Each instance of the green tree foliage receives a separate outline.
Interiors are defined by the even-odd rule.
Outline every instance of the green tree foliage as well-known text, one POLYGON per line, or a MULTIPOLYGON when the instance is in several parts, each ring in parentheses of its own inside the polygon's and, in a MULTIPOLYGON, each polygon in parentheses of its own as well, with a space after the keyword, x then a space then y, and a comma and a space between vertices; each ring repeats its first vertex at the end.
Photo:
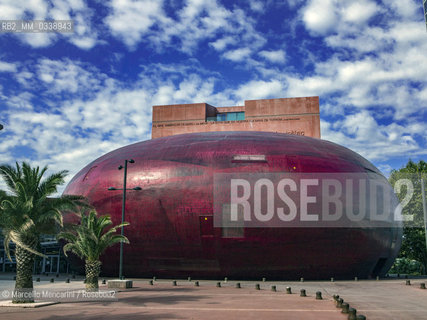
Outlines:
MULTIPOLYGON (((399 256, 402 258, 419 261, 423 265, 424 273, 427 271, 427 253, 425 237, 424 219, 423 212, 421 185, 421 179, 423 176, 425 187, 427 184, 427 163, 421 159, 418 163, 409 160, 406 166, 398 170, 393 170, 389 179, 390 183, 393 185, 400 179, 409 179, 412 181, 414 188, 414 193, 408 204, 404 207, 403 212, 404 215, 410 215, 414 217, 414 221, 411 223, 405 223, 403 233, 402 247, 399 256)), ((406 188, 400 193, 398 194, 399 200, 402 201, 406 195, 406 188)))
POLYGON ((416 275, 420 275, 423 269, 423 265, 419 261, 415 260, 411 260, 407 258, 397 258, 395 262, 389 272, 395 274, 403 274, 416 275))
POLYGON ((47 171, 47 167, 40 169, 39 167, 33 168, 23 161, 22 165, 16 163, 16 167, 5 165, 0 166, 0 174, 7 186, 9 193, 0 192, 0 224, 4 237, 4 247, 9 259, 11 260, 10 247, 10 242, 15 243, 16 273, 15 294, 13 299, 14 303, 34 302, 31 293, 33 289, 32 273, 35 255, 44 256, 38 250, 41 234, 57 234, 62 224, 62 210, 74 210, 78 205, 82 205, 83 198, 79 196, 64 196, 55 198, 50 196, 56 193, 59 185, 63 184, 67 171, 61 171, 42 178, 47 171))
POLYGON ((86 291, 94 291, 98 290, 98 278, 100 273, 101 267, 100 257, 107 248, 119 242, 130 243, 126 237, 116 233, 117 229, 130 224, 126 222, 107 229, 105 229, 113 224, 109 215, 105 215, 98 217, 95 209, 86 214, 81 214, 80 224, 76 225, 70 225, 68 230, 62 232, 58 235, 58 239, 64 239, 67 243, 63 248, 65 255, 70 251, 85 261, 86 287, 86 291))

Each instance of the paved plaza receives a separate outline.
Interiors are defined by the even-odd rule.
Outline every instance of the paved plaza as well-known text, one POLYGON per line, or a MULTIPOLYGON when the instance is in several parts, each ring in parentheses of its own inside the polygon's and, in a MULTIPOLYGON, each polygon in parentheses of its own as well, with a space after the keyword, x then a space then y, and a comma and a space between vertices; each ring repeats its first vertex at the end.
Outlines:
MULTIPOLYGON (((425 308, 427 304, 427 290, 420 289, 420 283, 427 282, 426 279, 411 279, 411 285, 406 285, 406 279, 345 281, 307 281, 301 282, 269 281, 220 281, 221 287, 217 287, 217 281, 199 280, 199 287, 195 286, 195 280, 177 280, 177 285, 173 286, 173 280, 157 279, 151 286, 148 279, 133 279, 133 288, 117 292, 115 301, 67 301, 52 305, 36 308, 0 307, 0 318, 9 320, 20 319, 116 319, 120 318, 127 319, 343 319, 347 319, 347 315, 342 314, 340 309, 336 308, 332 296, 337 293, 359 313, 365 315, 367 319, 427 319, 425 308), (322 292, 323 300, 315 300, 316 291, 322 292), (300 297, 300 289, 306 289, 307 297, 300 297), (292 294, 286 294, 286 287, 291 287, 292 294), (236 282, 241 283, 241 289, 236 288, 236 282), (275 292, 271 290, 272 285, 277 287, 275 292), (260 290, 256 290, 256 284, 260 285, 260 290)), ((84 288, 82 278, 71 279, 70 283, 65 283, 65 277, 54 278, 55 283, 49 283, 52 277, 41 276, 41 282, 35 282, 35 289, 75 290, 84 288)), ((0 291, 13 289, 13 274, 0 276, 0 291)), ((108 290, 107 286, 100 284, 101 290, 108 290)))

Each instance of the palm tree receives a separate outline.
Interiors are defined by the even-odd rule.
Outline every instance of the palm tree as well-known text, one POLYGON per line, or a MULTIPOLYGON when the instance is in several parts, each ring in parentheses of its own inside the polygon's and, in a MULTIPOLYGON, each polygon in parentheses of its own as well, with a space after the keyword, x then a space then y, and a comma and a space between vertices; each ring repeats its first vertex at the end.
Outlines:
POLYGON ((83 198, 79 196, 63 196, 55 198, 49 197, 57 192, 57 187, 62 184, 68 171, 62 171, 54 173, 43 179, 43 175, 47 172, 47 167, 40 169, 39 167, 33 168, 27 163, 23 162, 22 166, 16 163, 16 168, 9 165, 0 165, 0 174, 8 188, 9 194, 0 193, 0 224, 4 237, 4 246, 7 256, 11 261, 9 242, 15 243, 16 273, 15 291, 12 302, 19 303, 35 302, 32 296, 33 286, 32 274, 35 255, 45 256, 37 250, 40 242, 40 234, 56 234, 62 224, 62 210, 76 209, 77 205, 83 205, 83 198))
POLYGON ((111 217, 108 215, 97 217, 97 213, 94 209, 87 214, 81 214, 81 220, 79 225, 73 225, 69 226, 70 230, 62 232, 57 235, 58 239, 64 239, 67 243, 63 248, 65 256, 69 250, 80 258, 85 261, 86 287, 87 291, 98 291, 98 278, 100 273, 101 267, 100 257, 107 248, 119 242, 129 243, 129 240, 124 236, 116 233, 117 229, 130 224, 125 222, 116 226, 112 227, 107 231, 104 229, 112 224, 111 217))

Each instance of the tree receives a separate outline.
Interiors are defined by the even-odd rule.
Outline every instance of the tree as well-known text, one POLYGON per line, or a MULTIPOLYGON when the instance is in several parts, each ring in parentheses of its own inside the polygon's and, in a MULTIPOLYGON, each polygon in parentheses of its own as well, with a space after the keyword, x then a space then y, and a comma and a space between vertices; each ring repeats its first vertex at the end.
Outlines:
MULTIPOLYGON (((403 231, 402 247, 399 255, 400 257, 418 261, 422 263, 425 274, 427 271, 427 253, 425 237, 425 232, 423 212, 422 202, 421 185, 420 179, 424 176, 424 183, 427 184, 427 163, 421 159, 417 164, 411 160, 404 167, 398 170, 393 170, 389 179, 390 182, 393 186, 398 179, 410 179, 414 187, 414 193, 410 201, 403 209, 403 214, 415 217, 412 223, 405 223, 403 231)), ((406 195, 406 189, 398 195, 400 202, 406 195)))
POLYGON ((56 234, 62 224, 62 210, 73 210, 79 205, 83 205, 83 198, 79 196, 73 196, 49 197, 57 192, 57 187, 62 184, 68 171, 62 171, 52 174, 45 178, 43 177, 47 170, 47 166, 41 169, 39 167, 33 168, 24 161, 22 166, 16 162, 16 168, 9 165, 0 165, 0 174, 7 186, 9 193, 1 192, 0 197, 0 224, 4 237, 4 246, 7 256, 11 261, 10 242, 15 243, 16 273, 15 289, 12 301, 16 303, 22 303, 35 302, 32 296, 33 288, 32 274, 35 255, 45 256, 36 249, 40 246, 40 234, 56 234))
POLYGON ((81 214, 81 220, 79 225, 69 225, 70 230, 64 231, 58 234, 58 239, 63 239, 68 243, 64 245, 63 249, 66 256, 68 251, 72 252, 85 261, 86 287, 86 291, 94 291, 98 290, 98 279, 101 269, 101 264, 100 257, 107 248, 119 242, 130 243, 126 237, 116 233, 117 229, 130 224, 126 222, 113 227, 108 230, 104 230, 109 226, 113 224, 109 215, 105 215, 98 217, 96 210, 92 210, 87 214, 81 214))

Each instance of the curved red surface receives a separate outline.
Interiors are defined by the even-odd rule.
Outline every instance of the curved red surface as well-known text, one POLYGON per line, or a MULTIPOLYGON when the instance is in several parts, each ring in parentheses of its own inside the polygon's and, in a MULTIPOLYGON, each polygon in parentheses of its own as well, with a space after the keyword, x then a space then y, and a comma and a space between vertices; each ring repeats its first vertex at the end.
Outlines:
MULTIPOLYGON (((213 174, 224 172, 380 172, 364 158, 348 149, 327 141, 307 137, 265 132, 210 132, 178 135, 140 142, 113 151, 95 160, 79 172, 68 185, 63 194, 77 194, 86 196, 100 214, 111 214, 115 225, 121 221, 122 191, 107 191, 108 187, 122 188, 124 172, 116 169, 127 159, 134 159, 136 163, 128 165, 128 188, 140 186, 142 191, 127 191, 126 220, 131 224, 124 230, 131 244, 124 247, 124 276, 180 276, 253 278, 262 277, 289 279, 314 279, 367 277, 384 274, 392 264, 400 248, 401 232, 397 225, 389 228, 245 228, 244 238, 223 238, 221 228, 214 228, 210 225, 202 225, 201 219, 210 223, 213 212, 213 174), (265 154, 267 162, 238 163, 231 161, 236 154, 265 154)), ((103 273, 107 275, 118 274, 119 245, 109 249, 103 257, 103 273)))

